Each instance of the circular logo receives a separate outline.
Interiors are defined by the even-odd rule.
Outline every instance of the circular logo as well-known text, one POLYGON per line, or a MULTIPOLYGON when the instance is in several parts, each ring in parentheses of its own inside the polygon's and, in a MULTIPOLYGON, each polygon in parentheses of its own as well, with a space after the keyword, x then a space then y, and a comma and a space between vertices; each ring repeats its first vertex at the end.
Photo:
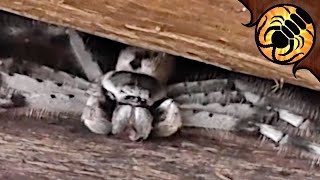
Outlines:
POLYGON ((260 19, 256 28, 256 33, 255 35, 256 43, 261 53, 269 60, 275 63, 280 64, 291 64, 301 60, 308 55, 312 48, 314 44, 316 36, 315 33, 315 27, 312 19, 306 11, 299 7, 292 5, 285 5, 281 4, 273 7, 266 11, 260 19))

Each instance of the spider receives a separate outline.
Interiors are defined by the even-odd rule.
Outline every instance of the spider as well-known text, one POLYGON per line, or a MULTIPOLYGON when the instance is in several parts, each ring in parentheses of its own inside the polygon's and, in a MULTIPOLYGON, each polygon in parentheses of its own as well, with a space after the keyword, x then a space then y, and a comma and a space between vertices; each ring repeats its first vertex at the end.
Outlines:
POLYGON ((112 134, 128 136, 131 140, 146 139, 152 130, 154 135, 164 137, 169 136, 176 132, 182 125, 181 117, 178 106, 173 100, 167 97, 165 86, 169 77, 171 71, 174 65, 173 56, 165 53, 152 51, 135 47, 129 47, 121 51, 115 69, 102 76, 95 87, 91 89, 91 93, 81 118, 86 126, 93 132, 100 134, 108 134, 112 132, 112 134))
MULTIPOLYGON (((316 141, 317 121, 319 117, 319 94, 315 92, 292 87, 288 89, 285 85, 279 94, 268 92, 273 83, 269 81, 234 73, 211 67, 207 70, 208 65, 198 67, 191 63, 190 67, 179 71, 179 67, 185 66, 187 61, 178 62, 174 56, 164 53, 130 46, 121 50, 114 67, 104 73, 91 54, 86 48, 83 40, 75 30, 61 28, 58 35, 59 43, 62 37, 68 37, 66 42, 71 45, 60 49, 68 49, 74 55, 74 59, 82 69, 86 79, 81 75, 74 77, 71 70, 69 72, 54 70, 46 66, 22 60, 17 73, 12 73, 10 66, 18 66, 12 58, 2 57, 0 68, 1 83, 0 90, 0 106, 4 112, 11 108, 29 108, 29 114, 36 113, 41 117, 48 111, 64 115, 63 112, 68 112, 67 116, 76 115, 89 130, 98 134, 113 134, 133 140, 145 139, 152 135, 163 137, 171 136, 181 128, 185 127, 202 128, 234 132, 240 134, 261 135, 280 145, 291 145, 315 154, 317 159, 320 154, 320 145, 311 141, 316 141), (178 76, 188 76, 195 69, 210 78, 202 79, 198 77, 189 79, 185 77, 169 83, 178 76), (306 137, 302 134, 309 130, 312 135, 306 137)), ((24 28, 13 31, 16 32, 29 31, 31 28, 24 28)), ((41 30, 52 32, 49 27, 41 30)), ((15 38, 15 37, 0 42, 4 43, 15 38)), ((6 27, 0 29, 5 32, 6 27)))

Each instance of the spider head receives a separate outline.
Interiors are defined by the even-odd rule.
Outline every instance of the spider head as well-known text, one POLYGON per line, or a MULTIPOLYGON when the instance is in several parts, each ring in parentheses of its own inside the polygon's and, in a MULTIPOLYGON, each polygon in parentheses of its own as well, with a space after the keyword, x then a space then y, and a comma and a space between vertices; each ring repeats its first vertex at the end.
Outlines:
POLYGON ((157 101, 165 97, 166 93, 164 87, 159 83, 157 79, 154 78, 147 75, 125 71, 113 71, 106 74, 102 79, 102 85, 105 90, 110 93, 114 100, 120 103, 127 104, 135 106, 151 106, 157 101))
POLYGON ((174 57, 168 54, 162 52, 158 52, 135 47, 128 47, 120 52, 117 63, 116 67, 116 71, 126 71, 148 75, 154 78, 163 83, 167 81, 173 69, 174 65, 174 57))
POLYGON ((150 102, 150 94, 151 94, 149 90, 141 88, 135 85, 125 85, 122 87, 120 87, 120 90, 118 95, 121 97, 119 102, 127 104, 129 104, 137 106, 144 106, 152 104, 154 102, 150 102))

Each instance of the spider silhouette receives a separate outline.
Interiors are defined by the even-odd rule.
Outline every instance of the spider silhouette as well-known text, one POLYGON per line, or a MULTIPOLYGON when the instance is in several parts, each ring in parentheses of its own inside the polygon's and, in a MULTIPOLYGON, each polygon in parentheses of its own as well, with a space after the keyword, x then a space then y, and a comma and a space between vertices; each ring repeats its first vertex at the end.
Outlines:
POLYGON ((274 31, 271 36, 271 44, 264 44, 260 42, 259 36, 263 28, 265 27, 269 17, 266 16, 264 21, 257 31, 256 36, 257 41, 257 45, 262 48, 272 48, 272 60, 280 64, 285 64, 290 62, 300 55, 304 55, 304 52, 300 52, 295 54, 291 57, 284 60, 279 61, 276 56, 276 50, 286 48, 289 44, 289 49, 285 52, 277 55, 285 57, 289 55, 295 50, 299 48, 303 48, 305 44, 305 38, 301 34, 302 31, 305 30, 314 38, 312 32, 307 28, 307 24, 312 23, 312 18, 303 10, 297 7, 295 13, 291 13, 287 7, 283 6, 282 8, 290 14, 290 19, 286 19, 281 15, 272 16, 270 25, 274 25, 267 28, 267 29, 263 35, 264 41, 266 41, 268 34, 274 31), (295 41, 297 42, 297 46, 295 48, 295 41))

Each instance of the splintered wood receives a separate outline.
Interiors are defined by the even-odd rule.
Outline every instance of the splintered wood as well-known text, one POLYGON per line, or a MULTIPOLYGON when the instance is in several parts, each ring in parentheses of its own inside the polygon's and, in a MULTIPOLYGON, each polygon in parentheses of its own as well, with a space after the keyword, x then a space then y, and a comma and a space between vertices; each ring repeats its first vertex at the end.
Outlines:
POLYGON ((1 9, 35 19, 61 25, 70 27, 114 40, 129 44, 162 51, 215 65, 231 70, 271 79, 278 80, 283 79, 285 82, 318 90, 320 89, 320 83, 312 74, 305 70, 298 71, 296 80, 292 74, 292 66, 285 66, 277 65, 267 61, 259 52, 254 41, 254 28, 246 28, 242 24, 248 23, 250 19, 248 11, 243 11, 243 5, 236 0, 225 0, 207 1, 187 0, 183 1, 177 0, 166 1, 160 0, 139 0, 135 1, 119 0, 115 1, 107 0, 96 0, 94 4, 84 0, 61 0, 57 1, 41 0, 0 0, 0 9, 1 9))

